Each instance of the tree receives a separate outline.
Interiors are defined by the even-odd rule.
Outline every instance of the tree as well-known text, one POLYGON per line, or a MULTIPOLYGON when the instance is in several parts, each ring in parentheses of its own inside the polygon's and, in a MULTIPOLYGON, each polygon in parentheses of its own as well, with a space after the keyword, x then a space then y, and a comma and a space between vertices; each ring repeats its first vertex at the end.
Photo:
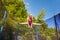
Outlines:
MULTIPOLYGON (((6 33, 5 35, 5 38, 8 35, 9 36, 10 32, 13 33, 14 30, 16 30, 18 24, 17 23, 18 21, 23 22, 26 21, 26 19, 28 14, 27 14, 27 10, 25 9, 25 5, 23 1, 19 1, 19 0, 3 0, 1 1, 3 4, 6 10, 7 10, 7 17, 5 22, 5 28, 6 30, 5 29, 3 34, 6 33), (12 30, 7 32, 7 30, 12 30), (6 35, 6 34, 8 34, 6 35), (10 28, 10 29, 9 29, 10 28)), ((0 6, 3 7, 3 6, 0 6)), ((4 9, 3 9, 4 10, 4 9)), ((4 14, 4 13, 3 14, 4 14)), ((2 14, 1 14, 2 15, 2 14)), ((11 36, 12 36, 12 35, 11 36)), ((6 40, 7 40, 7 39, 6 40)))
POLYGON ((15 0, 12 1, 12 0, 9 1, 7 0, 4 1, 6 9, 11 12, 9 13, 11 14, 9 14, 12 19, 16 21, 24 21, 25 20, 26 22, 27 14, 28 16, 27 11, 25 8, 25 5, 23 1, 15 0))
POLYGON ((45 9, 42 9, 40 13, 37 15, 37 19, 42 19, 45 15, 45 9))

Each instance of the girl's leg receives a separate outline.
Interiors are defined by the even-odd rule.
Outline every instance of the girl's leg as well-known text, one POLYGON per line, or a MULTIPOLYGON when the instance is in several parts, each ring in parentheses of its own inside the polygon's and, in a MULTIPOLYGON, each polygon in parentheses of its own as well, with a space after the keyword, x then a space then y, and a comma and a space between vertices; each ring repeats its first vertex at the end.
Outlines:
POLYGON ((29 22, 28 24, 28 28, 30 28, 29 22))
POLYGON ((31 24, 31 29, 32 27, 32 22, 31 24))
POLYGON ((30 25, 28 22, 28 28, 32 28, 32 22, 30 25))

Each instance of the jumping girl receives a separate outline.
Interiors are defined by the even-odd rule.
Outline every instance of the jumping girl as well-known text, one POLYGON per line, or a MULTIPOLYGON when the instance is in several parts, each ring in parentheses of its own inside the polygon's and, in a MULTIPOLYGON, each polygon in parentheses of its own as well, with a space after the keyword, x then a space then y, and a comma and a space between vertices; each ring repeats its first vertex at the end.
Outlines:
POLYGON ((32 29, 32 25, 33 19, 32 14, 30 14, 27 19, 28 27, 31 27, 32 29))

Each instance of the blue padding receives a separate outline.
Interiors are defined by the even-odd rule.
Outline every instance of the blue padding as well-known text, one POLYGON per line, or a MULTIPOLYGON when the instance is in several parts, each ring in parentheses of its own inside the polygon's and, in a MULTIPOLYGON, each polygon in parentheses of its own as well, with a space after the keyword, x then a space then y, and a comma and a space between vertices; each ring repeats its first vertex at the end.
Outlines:
POLYGON ((56 16, 56 21, 58 30, 60 30, 60 15, 56 15, 55 18, 56 16))

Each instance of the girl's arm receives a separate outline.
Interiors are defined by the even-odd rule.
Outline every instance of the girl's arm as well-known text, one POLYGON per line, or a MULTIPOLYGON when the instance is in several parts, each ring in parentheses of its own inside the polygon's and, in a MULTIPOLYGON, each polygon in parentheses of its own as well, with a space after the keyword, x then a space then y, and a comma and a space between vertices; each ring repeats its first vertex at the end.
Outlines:
POLYGON ((33 15, 32 17, 32 23, 33 21, 33 15))
POLYGON ((27 18, 27 24, 28 22, 28 16, 27 18))

